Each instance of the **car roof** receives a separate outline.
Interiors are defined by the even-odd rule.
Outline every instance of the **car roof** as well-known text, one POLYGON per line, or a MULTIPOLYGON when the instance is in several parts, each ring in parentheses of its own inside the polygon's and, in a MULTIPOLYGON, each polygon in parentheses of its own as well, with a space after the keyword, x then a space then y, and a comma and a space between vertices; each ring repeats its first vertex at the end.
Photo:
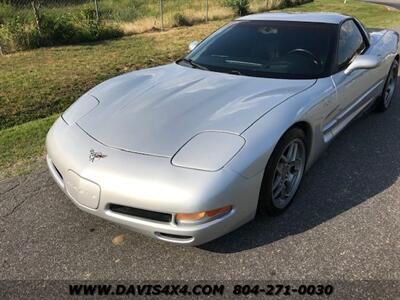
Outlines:
POLYGON ((318 23, 339 24, 343 21, 351 17, 337 13, 320 12, 306 13, 300 13, 268 13, 254 14, 242 17, 236 20, 249 20, 256 21, 254 20, 265 21, 284 21, 303 22, 318 23))

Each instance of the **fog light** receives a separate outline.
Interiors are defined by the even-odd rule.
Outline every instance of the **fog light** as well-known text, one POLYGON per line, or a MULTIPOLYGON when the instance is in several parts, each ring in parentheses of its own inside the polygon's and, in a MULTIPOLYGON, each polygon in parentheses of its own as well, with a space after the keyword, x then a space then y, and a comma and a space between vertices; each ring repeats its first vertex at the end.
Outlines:
POLYGON ((195 213, 180 213, 176 214, 176 221, 179 222, 191 222, 206 221, 208 220, 227 213, 231 211, 232 210, 232 206, 228 206, 224 207, 208 211, 204 211, 195 213))

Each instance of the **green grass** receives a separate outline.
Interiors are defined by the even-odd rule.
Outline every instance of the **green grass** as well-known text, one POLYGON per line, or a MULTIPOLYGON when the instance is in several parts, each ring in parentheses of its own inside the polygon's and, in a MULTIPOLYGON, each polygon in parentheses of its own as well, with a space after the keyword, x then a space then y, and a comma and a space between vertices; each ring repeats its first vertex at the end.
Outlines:
POLYGON ((46 133, 51 125, 58 116, 51 116, 46 118, 30 122, 0 131, 0 179, 10 176, 22 174, 29 171, 38 159, 44 155, 44 146, 46 133))
MULTIPOLYGON (((93 44, 47 48, 17 53, 11 55, 0 57, 0 168, 0 177, 19 174, 44 154, 44 136, 55 117, 50 117, 63 111, 76 99, 87 90, 99 83, 116 75, 138 69, 154 66, 171 62, 184 54, 190 41, 202 39, 229 20, 223 20, 189 27, 173 29, 159 33, 150 33, 127 37, 93 44)), ((304 11, 336 11, 354 15, 370 27, 391 27, 400 25, 400 16, 398 12, 389 11, 384 7, 378 5, 362 3, 349 0, 347 4, 343 4, 343 0, 317 0, 312 3, 289 10, 304 11)))
POLYGON ((325 11, 342 13, 354 16, 361 20, 367 27, 375 27, 390 28, 397 25, 400 25, 400 12, 396 11, 389 11, 385 6, 353 0, 348 0, 346 5, 343 0, 317 0, 311 3, 298 7, 287 9, 289 11, 309 12, 318 11, 325 11))

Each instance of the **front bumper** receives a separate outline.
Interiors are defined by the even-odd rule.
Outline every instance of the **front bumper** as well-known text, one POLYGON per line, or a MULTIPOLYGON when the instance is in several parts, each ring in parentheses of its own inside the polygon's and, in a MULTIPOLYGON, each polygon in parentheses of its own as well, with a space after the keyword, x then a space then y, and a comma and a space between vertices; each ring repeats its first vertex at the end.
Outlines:
POLYGON ((123 151, 105 146, 92 138, 76 125, 67 125, 60 117, 48 133, 46 144, 48 153, 47 162, 51 174, 59 186, 76 205, 82 210, 105 219, 125 226, 135 231, 157 239, 180 244, 197 245, 210 241, 233 230, 254 218, 257 206, 258 196, 262 175, 247 180, 227 167, 217 172, 210 172, 188 169, 172 166, 169 158, 152 156, 123 151), (191 213, 219 208, 232 204, 233 209, 227 214, 203 224, 177 224, 175 220, 176 213, 191 213), (168 222, 162 222, 116 212, 110 209, 113 204, 149 211, 170 214, 172 219, 168 222), (88 157, 91 148, 108 156, 91 162, 88 157))

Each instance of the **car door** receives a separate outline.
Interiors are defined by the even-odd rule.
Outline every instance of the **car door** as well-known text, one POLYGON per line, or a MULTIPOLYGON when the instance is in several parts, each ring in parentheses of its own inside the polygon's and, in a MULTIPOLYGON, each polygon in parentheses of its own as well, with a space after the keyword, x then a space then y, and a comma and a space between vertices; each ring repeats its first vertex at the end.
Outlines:
POLYGON ((340 29, 337 54, 336 63, 336 68, 337 72, 332 76, 332 80, 337 90, 335 110, 331 115, 331 119, 326 125, 325 131, 329 131, 333 137, 339 132, 365 107, 373 100, 370 96, 372 96, 371 89, 375 83, 375 76, 373 76, 374 69, 359 69, 355 70, 349 74, 345 74, 345 71, 358 55, 364 54, 368 49, 369 43, 368 39, 352 18, 342 23, 340 29))

